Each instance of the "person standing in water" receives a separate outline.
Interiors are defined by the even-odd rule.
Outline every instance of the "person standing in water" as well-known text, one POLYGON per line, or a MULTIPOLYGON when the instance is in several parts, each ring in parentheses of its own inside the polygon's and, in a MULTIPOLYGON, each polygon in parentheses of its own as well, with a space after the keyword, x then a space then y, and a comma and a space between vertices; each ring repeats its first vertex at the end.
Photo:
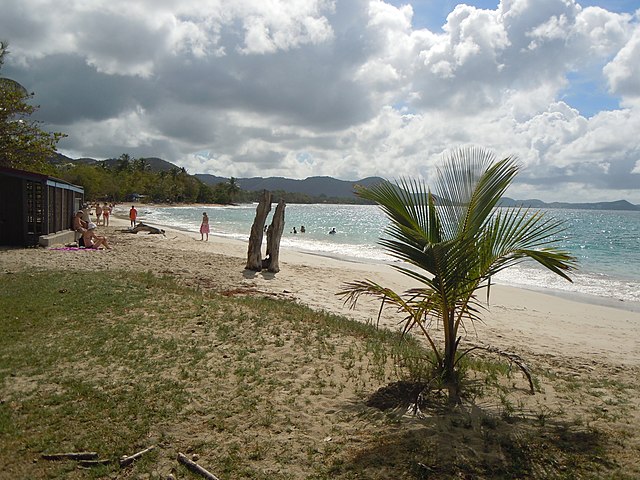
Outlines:
POLYGON ((209 228, 209 220, 208 216, 206 212, 203 212, 203 216, 201 226, 200 225, 201 241, 207 241, 208 241, 208 237, 210 229, 209 228), (204 238, 205 234, 206 236, 206 240, 204 238))

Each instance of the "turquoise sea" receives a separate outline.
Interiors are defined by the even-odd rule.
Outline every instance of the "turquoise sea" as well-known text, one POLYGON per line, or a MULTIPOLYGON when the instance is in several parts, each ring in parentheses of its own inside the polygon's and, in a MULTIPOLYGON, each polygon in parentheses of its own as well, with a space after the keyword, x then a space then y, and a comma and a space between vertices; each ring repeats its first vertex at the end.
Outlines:
MULTIPOLYGON (((545 213, 565 222, 566 230, 560 244, 579 259, 579 269, 572 274, 573 284, 537 267, 534 263, 526 262, 501 273, 494 281, 498 283, 534 289, 552 290, 556 293, 578 295, 588 300, 613 304, 623 308, 640 310, 640 212, 549 209, 545 213)), ((314 254, 366 262, 394 262, 377 243, 387 223, 386 218, 377 206, 316 204, 310 205, 291 204, 286 206, 285 217, 286 226, 281 245, 287 248, 314 254), (303 224, 307 233, 293 233, 293 226, 299 231, 303 224), (327 234, 332 227, 336 228, 336 235, 327 234)), ((164 207, 145 206, 138 209, 140 220, 153 225, 163 225, 197 234, 203 210, 209 214, 212 234, 248 241, 251 225, 255 216, 256 204, 235 206, 164 207)))

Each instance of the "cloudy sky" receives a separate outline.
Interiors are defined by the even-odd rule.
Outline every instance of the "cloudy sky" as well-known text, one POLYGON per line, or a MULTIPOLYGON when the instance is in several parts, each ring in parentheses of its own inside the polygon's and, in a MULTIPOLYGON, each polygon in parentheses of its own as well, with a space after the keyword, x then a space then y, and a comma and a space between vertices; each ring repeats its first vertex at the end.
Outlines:
POLYGON ((240 177, 279 176, 298 178, 324 174, 349 181, 375 175, 392 179, 404 176, 428 178, 446 150, 471 143, 493 149, 498 157, 516 154, 524 167, 508 196, 556 201, 593 201, 625 199, 640 204, 640 12, 638 0, 483 0, 461 3, 439 0, 91 0, 2 0, 0 39, 9 41, 10 51, 1 73, 33 91, 46 128, 70 135, 58 145, 61 152, 72 157, 158 156, 186 168, 190 172, 240 177))

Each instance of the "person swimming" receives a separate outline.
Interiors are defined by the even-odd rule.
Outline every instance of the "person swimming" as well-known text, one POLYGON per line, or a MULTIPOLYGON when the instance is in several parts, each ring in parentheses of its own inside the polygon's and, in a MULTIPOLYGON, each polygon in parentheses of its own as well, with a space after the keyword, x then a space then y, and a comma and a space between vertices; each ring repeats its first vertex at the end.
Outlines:
POLYGON ((332 227, 330 231, 327 233, 331 234, 335 234, 337 233, 335 227, 332 227))

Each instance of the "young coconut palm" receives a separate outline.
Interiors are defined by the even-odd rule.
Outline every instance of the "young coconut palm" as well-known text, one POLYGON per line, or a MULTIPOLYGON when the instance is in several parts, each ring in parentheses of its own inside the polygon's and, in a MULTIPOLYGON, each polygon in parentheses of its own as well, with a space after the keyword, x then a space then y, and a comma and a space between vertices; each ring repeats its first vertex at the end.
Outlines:
POLYGON ((340 295, 354 307, 360 295, 370 295, 396 307, 406 315, 404 329, 405 333, 417 327, 428 341, 435 355, 437 373, 448 390, 450 402, 460 402, 460 385, 456 369, 458 348, 460 340, 458 333, 464 322, 478 320, 483 307, 476 295, 480 289, 487 288, 488 299, 491 276, 525 259, 534 260, 571 282, 567 274, 575 265, 575 258, 563 250, 552 246, 562 229, 561 222, 546 218, 540 211, 532 212, 526 209, 496 209, 499 200, 518 172, 519 166, 513 156, 496 162, 492 152, 476 147, 464 147, 452 152, 437 173, 433 195, 424 183, 411 180, 401 180, 395 184, 383 183, 369 188, 357 187, 357 194, 361 197, 376 202, 389 218, 388 237, 379 241, 391 255, 414 267, 394 266, 401 272, 419 282, 421 286, 400 294, 369 280, 348 283, 340 295), (444 332, 444 349, 438 348, 431 332, 436 324, 440 324, 444 332))

